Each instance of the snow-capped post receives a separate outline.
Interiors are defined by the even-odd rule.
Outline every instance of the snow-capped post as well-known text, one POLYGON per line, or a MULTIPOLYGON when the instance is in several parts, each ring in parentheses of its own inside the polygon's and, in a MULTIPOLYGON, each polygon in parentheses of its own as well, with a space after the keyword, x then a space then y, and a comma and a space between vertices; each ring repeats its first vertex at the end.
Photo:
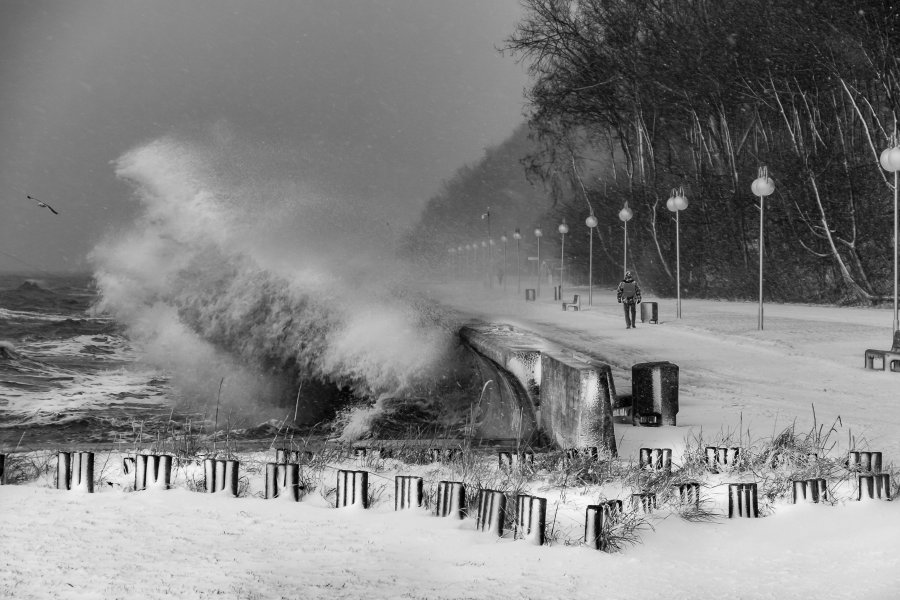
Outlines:
POLYGON ((77 452, 73 453, 72 464, 71 489, 88 493, 94 493, 94 452, 77 452))
POLYGON ((716 473, 722 468, 732 469, 736 464, 740 456, 740 448, 732 447, 721 447, 707 446, 706 451, 707 468, 712 472, 716 473))
POLYGON ((543 545, 545 541, 546 509, 547 499, 524 494, 518 494, 517 499, 517 510, 514 537, 518 539, 524 539, 533 545, 543 545))
POLYGON ((301 459, 301 451, 284 449, 276 449, 276 458, 275 462, 280 464, 299 463, 301 459))
POLYGON ((395 511, 400 510, 414 508, 420 508, 423 504, 423 477, 399 475, 395 477, 395 511))
POLYGON ((741 517, 752 518, 759 518, 757 494, 757 483, 730 483, 728 488, 729 494, 729 518, 741 517))
POLYGON ((792 484, 793 489, 792 496, 792 502, 795 504, 803 502, 817 503, 828 500, 827 481, 823 478, 815 478, 804 480, 794 480, 792 484))
POLYGON ((593 549, 606 551, 608 548, 607 537, 604 533, 604 527, 606 515, 601 505, 589 505, 586 509, 585 532, 584 543, 593 549))
POLYGON ((655 493, 645 492, 640 493, 635 493, 631 495, 632 508, 636 511, 639 511, 643 513, 651 513, 657 506, 657 498, 655 493))
POLYGON ((60 451, 58 454, 56 488, 62 490, 69 490, 71 480, 70 476, 71 470, 71 453, 60 451))
POLYGON ((59 452, 57 468, 57 489, 82 491, 93 494, 94 488, 93 476, 94 470, 94 452, 59 452))
POLYGON ((524 467, 533 468, 534 464, 534 453, 531 451, 520 452, 510 451, 498 451, 499 465, 501 469, 510 469, 518 468, 520 469, 524 467))
POLYGON ((879 499, 891 501, 890 475, 886 473, 873 474, 862 474, 858 476, 858 501, 879 499))
POLYGON ((139 491, 149 489, 160 489, 164 490, 170 487, 171 480, 172 458, 170 455, 155 455, 139 454, 135 456, 135 491, 139 491))
POLYGON ((0 454, 0 485, 6 485, 6 470, 5 466, 6 460, 6 454, 0 454))
POLYGON ((856 451, 850 451, 848 455, 847 466, 848 469, 866 473, 870 472, 875 473, 880 473, 882 469, 882 452, 856 451))
POLYGON ((480 531, 485 531, 493 534, 499 537, 503 536, 506 502, 506 495, 502 492, 483 488, 479 490, 478 501, 478 511, 476 521, 476 528, 480 531))
POLYGON ((662 425, 675 426, 677 414, 679 409, 679 366, 667 361, 634 364, 632 368, 632 422, 634 426, 642 424, 640 417, 655 414, 659 416, 662 425))
POLYGON ((672 457, 672 449, 666 448, 641 448, 639 452, 639 469, 648 469, 652 471, 671 471, 672 457))
POLYGON ((437 463, 450 462, 454 460, 456 456, 456 449, 450 448, 432 448, 430 451, 431 461, 437 463))
POLYGON ((586 508, 585 531, 584 543, 595 550, 609 551, 609 530, 612 524, 618 517, 622 509, 622 502, 618 500, 611 500, 595 505, 590 505, 586 508))
POLYGON ((364 509, 368 508, 368 471, 337 470, 337 491, 336 508, 352 506, 357 506, 364 509))
POLYGON ((267 463, 266 468, 266 499, 280 498, 288 501, 299 502, 301 494, 301 488, 299 480, 299 465, 295 463, 267 463))
POLYGON ((438 484, 436 506, 436 516, 441 517, 451 517, 457 519, 463 519, 465 511, 465 487, 463 483, 459 482, 440 481, 438 484))
POLYGON ((214 493, 223 492, 227 495, 237 498, 238 490, 239 461, 235 460, 217 459, 207 459, 204 461, 205 483, 205 489, 207 493, 214 493))
POLYGON ((678 495, 678 501, 682 506, 693 505, 695 509, 699 509, 700 495, 700 484, 697 482, 688 482, 677 485, 678 495))

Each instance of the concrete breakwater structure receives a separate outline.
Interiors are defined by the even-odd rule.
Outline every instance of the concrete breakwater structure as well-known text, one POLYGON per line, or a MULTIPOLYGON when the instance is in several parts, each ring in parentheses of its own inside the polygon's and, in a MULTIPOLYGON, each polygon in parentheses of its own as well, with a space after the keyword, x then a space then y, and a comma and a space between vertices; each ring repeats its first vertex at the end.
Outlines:
POLYGON ((613 425, 612 406, 617 398, 610 366, 554 345, 530 333, 519 331, 509 326, 471 325, 460 329, 460 336, 464 344, 473 351, 485 379, 496 378, 498 385, 481 399, 481 422, 490 424, 477 432, 488 437, 515 437, 526 443, 541 437, 562 448, 597 447, 610 456, 617 456, 613 425), (498 435, 505 430, 506 436, 498 435))

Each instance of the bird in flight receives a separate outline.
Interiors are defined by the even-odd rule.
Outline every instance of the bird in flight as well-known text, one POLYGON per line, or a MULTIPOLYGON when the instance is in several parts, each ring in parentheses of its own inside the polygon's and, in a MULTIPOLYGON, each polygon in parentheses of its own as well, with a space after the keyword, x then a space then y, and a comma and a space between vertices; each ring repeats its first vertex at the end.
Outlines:
POLYGON ((58 215, 59 213, 52 207, 48 204, 33 197, 27 194, 27 198, 36 202, 37 202, 38 206, 46 208, 50 210, 53 214, 58 215))

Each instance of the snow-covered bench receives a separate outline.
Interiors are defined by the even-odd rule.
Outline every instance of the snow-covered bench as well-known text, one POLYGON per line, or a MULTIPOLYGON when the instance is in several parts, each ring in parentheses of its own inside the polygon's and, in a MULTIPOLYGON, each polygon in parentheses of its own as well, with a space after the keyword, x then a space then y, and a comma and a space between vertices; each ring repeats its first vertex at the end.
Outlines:
POLYGON ((867 349, 865 352, 865 368, 870 369, 874 369, 874 360, 879 357, 882 361, 881 370, 900 371, 900 330, 894 332, 892 348, 889 350, 883 350, 867 349))
POLYGON ((573 301, 569 303, 565 302, 562 303, 562 308, 565 312, 568 308, 572 308, 573 310, 580 311, 581 305, 580 298, 580 294, 574 294, 573 301))

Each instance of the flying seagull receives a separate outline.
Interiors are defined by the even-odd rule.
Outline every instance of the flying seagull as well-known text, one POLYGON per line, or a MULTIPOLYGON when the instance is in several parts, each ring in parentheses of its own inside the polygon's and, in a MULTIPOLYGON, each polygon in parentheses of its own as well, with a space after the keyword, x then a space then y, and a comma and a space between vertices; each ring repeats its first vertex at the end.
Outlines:
POLYGON ((59 213, 52 207, 48 204, 33 197, 27 194, 27 198, 36 202, 37 202, 38 206, 46 208, 50 210, 53 214, 58 215, 59 213))

